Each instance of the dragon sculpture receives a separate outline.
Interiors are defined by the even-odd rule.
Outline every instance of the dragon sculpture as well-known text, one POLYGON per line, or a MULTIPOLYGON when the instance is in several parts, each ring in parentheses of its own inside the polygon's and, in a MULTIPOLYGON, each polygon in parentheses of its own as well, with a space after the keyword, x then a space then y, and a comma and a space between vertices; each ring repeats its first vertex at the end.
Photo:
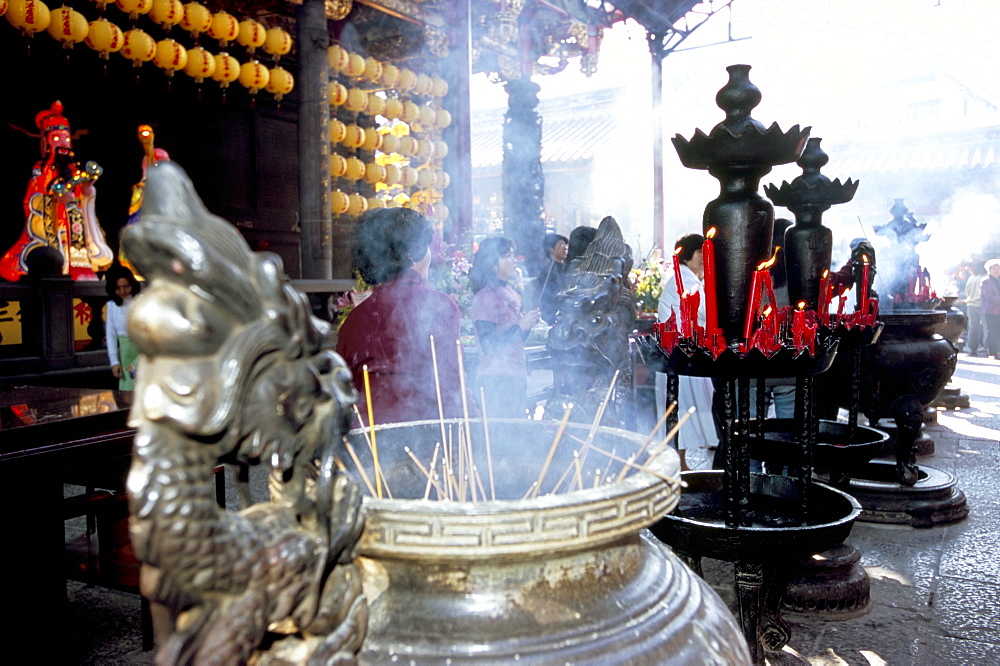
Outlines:
POLYGON ((629 276, 633 263, 631 249, 625 242, 617 222, 609 215, 601 221, 596 236, 582 256, 572 261, 567 270, 564 289, 558 296, 556 321, 549 333, 547 345, 553 364, 555 395, 546 408, 554 418, 560 418, 570 402, 576 404, 575 417, 593 419, 604 404, 602 423, 616 427, 626 426, 629 415, 628 407, 632 381, 629 351, 629 336, 635 324, 636 308, 629 276), (608 390, 614 379, 614 386, 609 399, 608 390))
POLYGON ((355 394, 348 369, 331 348, 327 324, 311 315, 305 296, 295 291, 284 277, 280 258, 268 253, 253 253, 233 226, 206 211, 184 171, 173 162, 160 162, 149 167, 140 220, 126 230, 122 243, 130 259, 150 283, 131 307, 128 331, 141 354, 132 423, 138 430, 128 484, 131 495, 131 539, 142 564, 140 587, 159 617, 169 617, 169 635, 160 645, 156 663, 354 663, 365 634, 368 609, 352 554, 364 522, 358 488, 334 469, 355 394), (248 467, 262 462, 271 466, 271 500, 230 512, 215 503, 213 468, 221 461, 248 467))

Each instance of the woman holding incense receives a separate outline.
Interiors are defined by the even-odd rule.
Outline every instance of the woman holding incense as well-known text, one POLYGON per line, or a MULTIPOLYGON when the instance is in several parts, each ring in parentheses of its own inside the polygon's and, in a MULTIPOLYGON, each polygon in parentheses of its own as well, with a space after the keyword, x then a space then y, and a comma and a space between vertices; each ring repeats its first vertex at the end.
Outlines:
POLYGON ((526 418, 527 371, 524 342, 532 327, 539 321, 540 315, 538 309, 523 313, 520 296, 511 283, 517 277, 517 261, 514 254, 515 246, 513 241, 504 237, 490 237, 483 240, 475 256, 469 276, 474 294, 471 306, 471 315, 479 344, 479 363, 476 382, 485 395, 485 417, 490 418, 526 418))
MULTIPOLYGON (((459 368, 459 310, 452 297, 427 287, 426 281, 431 258, 432 227, 427 219, 414 210, 403 208, 387 208, 368 211, 362 216, 356 229, 353 261, 355 269, 372 288, 372 293, 349 313, 339 330, 336 351, 347 363, 359 394, 359 412, 367 423, 369 403, 374 424, 433 419, 463 417, 462 385, 459 368)), ((473 417, 479 415, 474 403, 466 400, 473 417)))
MULTIPOLYGON (((680 293, 700 293, 697 315, 697 323, 705 327, 705 300, 702 283, 704 266, 702 252, 704 237, 699 234, 688 234, 676 239, 674 256, 677 263, 677 270, 666 270, 659 302, 658 320, 665 323, 672 315, 679 324, 681 318, 680 293)), ((678 379, 678 398, 677 413, 682 414, 693 406, 696 411, 678 432, 677 445, 682 471, 689 470, 686 461, 685 450, 692 446, 716 447, 718 440, 711 408, 714 390, 711 378, 680 375, 678 379)), ((666 373, 657 373, 655 388, 658 417, 662 417, 666 406, 666 373)))

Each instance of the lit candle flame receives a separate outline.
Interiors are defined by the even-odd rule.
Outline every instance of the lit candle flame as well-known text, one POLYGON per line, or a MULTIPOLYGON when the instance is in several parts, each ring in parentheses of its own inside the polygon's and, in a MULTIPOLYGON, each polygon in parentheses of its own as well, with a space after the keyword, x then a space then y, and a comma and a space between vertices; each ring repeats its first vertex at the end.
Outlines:
POLYGON ((711 227, 708 231, 706 235, 706 238, 710 239, 714 238, 714 237, 716 233, 716 229, 715 227, 711 227))
POLYGON ((804 310, 806 306, 806 302, 805 301, 801 301, 797 304, 797 308, 800 310, 804 310))
POLYGON ((822 278, 824 278, 824 279, 828 277, 829 273, 829 269, 825 269, 822 275, 822 278))
POLYGON ((764 310, 762 314, 765 318, 769 317, 772 311, 772 307, 769 304, 764 310))
POLYGON ((868 264, 869 262, 867 255, 863 254, 862 255, 862 259, 864 264, 868 264))
POLYGON ((778 252, 781 248, 781 246, 775 246, 774 253, 770 259, 758 265, 756 270, 760 271, 768 269, 775 263, 778 252))

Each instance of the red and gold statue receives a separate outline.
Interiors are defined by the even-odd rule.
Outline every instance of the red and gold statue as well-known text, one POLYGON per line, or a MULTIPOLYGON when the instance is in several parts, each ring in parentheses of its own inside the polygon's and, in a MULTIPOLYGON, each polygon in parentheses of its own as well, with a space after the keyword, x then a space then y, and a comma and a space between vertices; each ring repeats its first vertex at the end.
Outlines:
POLYGON ((26 220, 25 229, 20 239, 0 259, 0 277, 10 281, 17 281, 28 272, 28 255, 38 248, 51 247, 62 257, 62 273, 76 280, 97 280, 96 272, 105 270, 112 262, 113 254, 98 223, 94 209, 96 195, 94 183, 104 170, 91 160, 81 169, 75 160, 69 123, 64 116, 62 103, 56 100, 51 107, 36 114, 36 122, 42 142, 42 159, 35 164, 24 201, 26 220))

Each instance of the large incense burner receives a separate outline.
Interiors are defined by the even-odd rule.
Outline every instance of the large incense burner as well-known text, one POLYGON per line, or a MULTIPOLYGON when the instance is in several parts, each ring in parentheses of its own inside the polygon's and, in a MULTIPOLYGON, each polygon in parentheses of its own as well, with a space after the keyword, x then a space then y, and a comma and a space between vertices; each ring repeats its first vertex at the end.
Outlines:
MULTIPOLYGON (((676 506, 678 461, 672 449, 649 444, 644 436, 621 430, 570 423, 561 430, 555 422, 455 420, 377 426, 375 432, 384 485, 382 498, 365 498, 366 526, 359 543, 359 561, 370 612, 369 633, 359 657, 366 663, 435 663, 477 661, 496 663, 745 663, 748 659, 737 625, 715 594, 671 553, 643 531, 676 506), (468 485, 460 490, 462 474, 448 475, 442 462, 449 456, 468 471, 468 485), (454 446, 451 454, 437 444, 443 437, 454 446), (438 497, 451 482, 452 501, 438 497), (428 473, 434 460, 439 474, 428 473)), ((370 482, 375 476, 366 430, 353 432, 349 439, 370 482)), ((364 483, 358 470, 349 464, 350 473, 364 483)))
POLYGON ((141 563, 140 587, 158 619, 159 663, 335 664, 484 662, 489 663, 747 663, 750 657, 734 620, 718 597, 645 530, 677 505, 679 459, 664 441, 599 426, 604 404, 586 425, 570 423, 571 407, 559 421, 434 421, 347 430, 358 397, 345 362, 332 352, 329 324, 310 315, 307 298, 289 285, 277 256, 252 252, 233 226, 207 212, 181 168, 165 162, 150 167, 141 219, 124 236, 129 258, 151 282, 131 307, 129 330, 142 355, 132 419, 138 430, 129 479, 132 541, 141 563), (240 466, 241 511, 216 505, 213 468, 223 461, 240 466), (268 466, 269 501, 249 504, 248 467, 268 466))

